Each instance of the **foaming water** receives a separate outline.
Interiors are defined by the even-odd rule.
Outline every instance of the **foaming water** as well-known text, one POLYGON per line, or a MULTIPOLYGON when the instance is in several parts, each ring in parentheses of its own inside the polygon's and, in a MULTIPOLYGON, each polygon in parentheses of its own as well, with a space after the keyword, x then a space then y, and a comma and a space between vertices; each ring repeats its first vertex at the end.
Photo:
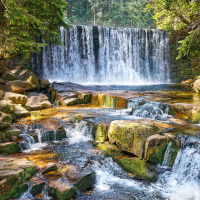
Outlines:
POLYGON ((69 127, 65 128, 66 131, 68 135, 68 140, 69 144, 71 144, 83 142, 91 141, 93 140, 91 132, 92 132, 92 127, 87 125, 87 122, 86 121, 82 121, 79 123, 75 124, 75 128, 69 127))

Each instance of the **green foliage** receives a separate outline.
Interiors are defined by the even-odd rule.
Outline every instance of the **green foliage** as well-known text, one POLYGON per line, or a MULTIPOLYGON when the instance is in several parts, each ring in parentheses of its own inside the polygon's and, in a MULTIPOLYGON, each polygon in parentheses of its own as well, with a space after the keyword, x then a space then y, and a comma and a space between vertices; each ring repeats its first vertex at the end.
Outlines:
POLYGON ((186 58, 190 59, 193 56, 199 55, 200 53, 200 1, 198 0, 162 0, 151 0, 147 6, 146 5, 146 10, 150 13, 154 13, 153 18, 158 28, 166 30, 172 35, 174 30, 183 30, 187 32, 188 36, 180 42, 180 47, 178 48, 179 52, 177 59, 186 58))
POLYGON ((57 44, 61 44, 60 40, 59 29, 60 26, 64 26, 66 29, 67 25, 63 20, 64 14, 67 8, 67 3, 63 0, 53 0, 55 1, 47 0, 0 0, 0 35, 3 49, 1 49, 1 56, 6 58, 8 54, 10 59, 21 53, 22 57, 28 58, 30 52, 39 52, 44 45, 45 47, 48 43, 57 44))
POLYGON ((71 0, 66 0, 68 3, 67 22, 71 24, 91 25, 108 26, 128 27, 143 28, 151 28, 153 24, 152 18, 151 20, 152 15, 145 11, 144 10, 146 3, 147 5, 147 0, 75 0, 77 1, 71 0))

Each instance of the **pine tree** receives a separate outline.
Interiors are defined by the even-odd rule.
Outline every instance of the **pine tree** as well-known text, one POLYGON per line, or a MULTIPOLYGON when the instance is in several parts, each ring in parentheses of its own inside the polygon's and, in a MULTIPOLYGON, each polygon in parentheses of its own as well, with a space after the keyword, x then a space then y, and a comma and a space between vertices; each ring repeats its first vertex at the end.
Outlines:
POLYGON ((47 0, 0 0, 0 36, 2 39, 2 43, 3 49, 1 53, 1 57, 5 57, 6 54, 9 54, 9 58, 15 57, 16 55, 20 54, 24 57, 28 58, 30 52, 39 52, 43 46, 45 46, 49 43, 60 44, 59 26, 62 26, 67 28, 68 27, 64 20, 64 14, 67 9, 67 3, 63 0, 53 0, 55 1, 47 0))

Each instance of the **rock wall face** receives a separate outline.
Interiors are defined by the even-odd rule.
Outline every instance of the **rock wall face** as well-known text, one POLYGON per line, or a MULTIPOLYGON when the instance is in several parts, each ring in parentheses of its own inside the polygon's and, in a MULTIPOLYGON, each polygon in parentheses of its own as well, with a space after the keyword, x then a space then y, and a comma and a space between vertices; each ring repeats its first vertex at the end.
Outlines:
POLYGON ((176 60, 177 55, 178 57, 178 52, 177 48, 180 46, 179 41, 184 39, 187 35, 187 33, 183 31, 174 31, 173 35, 170 40, 170 50, 171 64, 172 78, 172 82, 178 83, 185 80, 195 78, 196 76, 200 74, 200 56, 190 59, 191 60, 186 59, 176 60))

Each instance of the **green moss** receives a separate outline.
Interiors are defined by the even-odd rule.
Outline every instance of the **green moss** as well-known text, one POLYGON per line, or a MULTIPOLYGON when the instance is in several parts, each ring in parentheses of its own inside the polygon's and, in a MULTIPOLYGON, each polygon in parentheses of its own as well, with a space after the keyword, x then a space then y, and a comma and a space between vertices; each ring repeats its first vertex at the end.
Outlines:
POLYGON ((64 200, 69 199, 76 196, 77 193, 75 187, 71 188, 65 191, 63 194, 61 193, 57 190, 55 191, 56 197, 60 200, 64 200))
POLYGON ((131 173, 132 173, 136 174, 137 178, 147 181, 154 182, 156 181, 156 177, 155 174, 151 173, 145 166, 145 162, 139 159, 139 158, 132 157, 130 158, 125 158, 121 159, 115 158, 114 160, 127 171, 131 173))
POLYGON ((20 151, 20 147, 15 143, 8 143, 10 144, 0 146, 0 154, 5 154, 6 155, 10 154, 19 153, 20 151))
POLYGON ((168 145, 168 143, 165 143, 163 146, 159 147, 153 147, 153 151, 150 155, 148 159, 148 161, 149 161, 156 164, 162 164, 164 157, 164 155, 168 145))
POLYGON ((97 128, 95 132, 95 140, 99 142, 103 142, 107 139, 107 135, 109 126, 103 125, 104 124, 99 124, 98 123, 97 128))
POLYGON ((82 118, 81 114, 76 114, 76 117, 78 121, 78 123, 82 120, 84 119, 82 118))
POLYGON ((24 183, 20 186, 19 187, 19 193, 23 193, 24 192, 28 189, 28 185, 25 183, 24 183))
POLYGON ((105 142, 102 144, 98 144, 97 147, 104 151, 108 156, 115 157, 123 156, 125 154, 115 145, 108 143, 110 142, 105 142))

